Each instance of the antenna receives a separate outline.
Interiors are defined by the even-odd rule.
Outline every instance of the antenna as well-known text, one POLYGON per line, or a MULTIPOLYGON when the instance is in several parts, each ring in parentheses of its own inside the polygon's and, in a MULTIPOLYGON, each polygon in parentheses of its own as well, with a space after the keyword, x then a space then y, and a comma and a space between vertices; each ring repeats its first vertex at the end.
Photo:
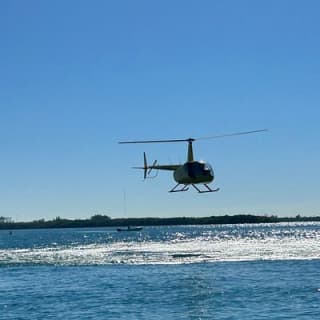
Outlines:
POLYGON ((126 191, 127 190, 123 189, 123 198, 124 204, 123 202, 124 217, 125 219, 127 216, 127 212, 126 197, 126 191))

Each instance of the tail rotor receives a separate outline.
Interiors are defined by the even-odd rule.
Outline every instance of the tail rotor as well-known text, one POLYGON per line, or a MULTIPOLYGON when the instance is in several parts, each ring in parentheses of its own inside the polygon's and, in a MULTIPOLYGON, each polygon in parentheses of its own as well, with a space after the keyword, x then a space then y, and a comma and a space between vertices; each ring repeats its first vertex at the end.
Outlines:
POLYGON ((147 173, 148 177, 151 173, 151 172, 155 167, 157 163, 157 159, 156 161, 155 159, 152 165, 152 166, 147 167, 149 168, 149 171, 147 173))

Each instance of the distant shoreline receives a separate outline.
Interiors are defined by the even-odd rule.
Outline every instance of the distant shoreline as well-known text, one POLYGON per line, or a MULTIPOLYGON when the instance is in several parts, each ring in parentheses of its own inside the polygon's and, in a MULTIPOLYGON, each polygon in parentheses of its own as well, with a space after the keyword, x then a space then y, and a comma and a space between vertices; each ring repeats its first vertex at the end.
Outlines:
POLYGON ((15 222, 8 218, 0 217, 0 230, 31 229, 60 228, 80 228, 103 227, 145 226, 158 226, 181 225, 203 225, 234 224, 259 223, 299 222, 315 222, 320 221, 320 216, 310 217, 299 216, 291 217, 278 217, 274 215, 270 216, 264 215, 249 215, 231 215, 202 217, 184 217, 162 218, 111 218, 105 215, 95 215, 88 219, 65 219, 58 217, 52 220, 47 220, 43 219, 30 222, 15 222))

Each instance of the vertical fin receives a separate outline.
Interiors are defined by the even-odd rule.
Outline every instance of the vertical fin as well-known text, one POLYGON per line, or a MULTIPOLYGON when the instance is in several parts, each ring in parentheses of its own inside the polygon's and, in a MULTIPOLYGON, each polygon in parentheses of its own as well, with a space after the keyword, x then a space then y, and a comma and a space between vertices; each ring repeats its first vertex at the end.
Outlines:
POLYGON ((144 179, 146 179, 147 175, 147 171, 148 167, 147 162, 146 154, 144 151, 144 179))

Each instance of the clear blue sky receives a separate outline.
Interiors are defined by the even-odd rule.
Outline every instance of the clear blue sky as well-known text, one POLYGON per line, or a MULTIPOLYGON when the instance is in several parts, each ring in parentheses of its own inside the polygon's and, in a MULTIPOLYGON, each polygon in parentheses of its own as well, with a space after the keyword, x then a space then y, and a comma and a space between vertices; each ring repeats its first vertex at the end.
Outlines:
POLYGON ((320 1, 253 1, 78 1, 2 0, 0 4, 0 215, 10 216, 17 220, 49 219, 59 216, 69 218, 84 218, 98 213, 113 216, 203 216, 240 213, 290 215, 320 215, 320 134, 319 130, 320 110, 320 40, 320 1), (160 172, 157 179, 142 182, 142 172, 132 170, 130 166, 141 165, 143 150, 151 161, 157 158, 160 164, 183 162, 186 156, 186 145, 117 145, 118 140, 185 138, 251 130, 269 127, 268 133, 197 142, 194 146, 196 158, 209 161, 214 168, 216 176, 213 186, 222 188, 218 193, 200 195, 193 191, 177 194, 167 193, 174 183, 170 172, 160 172), (124 206, 124 192, 127 199, 124 206))

